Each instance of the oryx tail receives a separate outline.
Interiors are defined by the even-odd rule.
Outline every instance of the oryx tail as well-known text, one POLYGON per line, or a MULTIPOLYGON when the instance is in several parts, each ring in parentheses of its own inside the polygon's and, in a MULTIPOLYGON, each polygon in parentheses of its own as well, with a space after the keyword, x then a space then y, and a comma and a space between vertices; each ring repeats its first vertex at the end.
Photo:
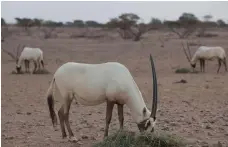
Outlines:
POLYGON ((54 87, 55 82, 55 78, 53 78, 50 84, 50 86, 47 92, 47 101, 49 109, 51 120, 52 118, 52 122, 54 127, 54 129, 57 124, 57 119, 56 114, 54 110, 54 91, 55 85, 54 87))

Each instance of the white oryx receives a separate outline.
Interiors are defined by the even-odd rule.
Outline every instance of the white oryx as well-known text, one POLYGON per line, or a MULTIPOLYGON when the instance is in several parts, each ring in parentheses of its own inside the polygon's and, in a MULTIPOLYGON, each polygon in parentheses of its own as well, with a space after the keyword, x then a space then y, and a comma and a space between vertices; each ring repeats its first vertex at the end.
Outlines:
POLYGON ((185 49, 183 44, 182 44, 185 54, 193 69, 196 67, 196 64, 199 59, 200 63, 200 66, 201 72, 205 72, 205 60, 210 60, 217 59, 218 61, 218 68, 217 73, 219 72, 221 65, 221 63, 223 63, 225 68, 225 71, 227 71, 226 58, 226 54, 225 49, 219 46, 201 46, 198 48, 193 56, 194 57, 191 57, 191 53, 189 48, 189 44, 187 42, 187 47, 189 56, 188 57, 187 53, 186 49, 185 49))
POLYGON ((24 60, 25 68, 26 72, 29 72, 29 65, 30 61, 33 61, 34 63, 34 67, 33 74, 37 69, 37 64, 39 69, 40 69, 40 63, 44 69, 43 55, 43 51, 39 48, 24 47, 19 58, 17 59, 16 64, 16 68, 17 72, 20 72, 21 70, 21 65, 24 60))
POLYGON ((74 99, 82 105, 93 106, 101 104, 105 102, 107 103, 106 112, 106 124, 105 128, 104 137, 108 136, 109 125, 111 121, 113 108, 116 103, 118 107, 118 115, 120 126, 120 130, 124 129, 123 128, 123 123, 124 119, 123 112, 123 106, 125 103, 130 110, 132 116, 140 131, 154 131, 154 127, 156 122, 157 100, 157 82, 156 73, 153 60, 150 54, 150 59, 152 68, 153 84, 153 99, 152 112, 147 108, 141 93, 131 74, 127 68, 123 65, 117 62, 110 62, 98 64, 89 64, 70 62, 64 64, 60 67, 56 71, 52 80, 49 88, 47 92, 47 100, 51 118, 53 126, 56 130, 57 120, 56 114, 54 108, 54 85, 56 85, 63 99, 62 100, 61 107, 58 111, 58 113, 62 135, 63 139, 67 137, 64 124, 65 124, 69 133, 69 141, 77 141, 77 138, 74 136, 69 123, 69 112, 71 103, 73 99, 74 99))

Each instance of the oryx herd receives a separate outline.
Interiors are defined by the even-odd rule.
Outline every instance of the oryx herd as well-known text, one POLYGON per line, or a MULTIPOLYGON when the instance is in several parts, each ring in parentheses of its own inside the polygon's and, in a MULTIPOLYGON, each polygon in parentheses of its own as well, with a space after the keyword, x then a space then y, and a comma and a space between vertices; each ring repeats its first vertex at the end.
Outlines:
MULTIPOLYGON (((142 95, 133 77, 127 67, 117 62, 109 62, 98 64, 89 64, 72 62, 68 62, 60 66, 55 72, 47 92, 46 96, 51 119, 54 129, 57 130, 57 116, 54 109, 54 101, 55 103, 54 94, 55 88, 56 86, 62 96, 61 107, 58 111, 58 115, 63 139, 67 138, 65 127, 66 126, 69 136, 69 141, 77 141, 77 139, 72 132, 69 121, 69 112, 72 100, 76 101, 83 105, 93 106, 106 103, 106 121, 104 133, 104 137, 108 136, 109 125, 111 121, 113 108, 115 104, 117 105, 120 130, 122 130, 124 121, 123 108, 125 104, 130 110, 133 120, 137 125, 140 132, 147 131, 153 132, 155 128, 158 96, 158 89, 156 72, 154 62, 152 57, 150 54, 150 61, 152 70, 153 88, 153 95, 152 112, 147 108, 142 95)), ((218 73, 222 62, 223 63, 227 72, 226 57, 225 50, 221 47, 214 47, 200 46, 192 58, 189 47, 187 43, 188 54, 183 44, 184 52, 192 67, 195 68, 198 60, 200 61, 200 67, 202 72, 205 71, 205 60, 210 60, 214 58, 217 58, 219 65, 217 72, 218 73)), ((17 72, 21 72, 22 63, 24 62, 26 71, 29 72, 29 64, 32 60, 34 64, 34 73, 41 64, 44 69, 43 52, 40 48, 23 47, 23 49, 16 63, 16 68, 17 72)))

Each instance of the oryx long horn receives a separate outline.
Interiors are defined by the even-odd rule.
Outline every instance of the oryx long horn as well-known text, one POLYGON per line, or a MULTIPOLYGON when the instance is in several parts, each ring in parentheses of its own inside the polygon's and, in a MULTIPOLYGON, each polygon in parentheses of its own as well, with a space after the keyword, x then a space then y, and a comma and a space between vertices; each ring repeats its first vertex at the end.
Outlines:
POLYGON ((152 110, 151 115, 150 117, 154 118, 155 121, 156 118, 157 104, 157 90, 158 92, 157 87, 157 80, 155 68, 152 56, 151 55, 150 53, 150 59, 152 71, 153 83, 153 97, 152 110))

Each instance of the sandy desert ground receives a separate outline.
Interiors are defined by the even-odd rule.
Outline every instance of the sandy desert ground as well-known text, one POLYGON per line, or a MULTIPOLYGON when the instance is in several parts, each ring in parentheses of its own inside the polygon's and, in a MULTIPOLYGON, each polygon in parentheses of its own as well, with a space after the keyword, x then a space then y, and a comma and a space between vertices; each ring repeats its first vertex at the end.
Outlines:
MULTIPOLYGON (((2 52, 2 73, 2 86, 1 104, 2 110, 2 117, 1 121, 2 125, 2 146, 6 147, 19 146, 51 146, 55 147, 72 146, 90 146, 95 143, 101 141, 103 137, 105 121, 105 104, 99 105, 95 107, 78 105, 73 102, 70 112, 71 127, 75 135, 80 139, 79 143, 62 142, 60 130, 54 132, 49 115, 45 94, 54 73, 59 66, 66 62, 71 61, 89 63, 99 63, 113 61, 122 63, 130 70, 144 97, 147 106, 151 109, 152 93, 152 81, 149 57, 150 52, 153 55, 157 72, 159 93, 159 104, 157 131, 162 130, 183 137, 197 146, 210 145, 219 141, 226 146, 228 146, 228 73, 224 73, 224 67, 222 66, 219 74, 216 74, 217 66, 217 61, 210 61, 206 62, 206 73, 190 74, 177 74, 173 71, 180 67, 190 67, 181 48, 181 40, 169 32, 153 31, 145 35, 143 48, 139 42, 125 41, 114 35, 108 38, 92 39, 75 39, 66 37, 67 31, 63 30, 58 32, 58 37, 53 39, 41 39, 37 36, 15 35, 9 38, 2 44, 2 48, 13 51, 19 43, 34 47, 39 47, 43 49, 45 66, 52 73, 45 75, 16 75, 11 73, 15 68, 15 64, 8 55, 2 52), (165 45, 162 49, 159 37, 165 38, 165 45), (182 79, 188 80, 186 84, 173 83, 182 79)), ((208 38, 200 38, 192 37, 190 41, 199 42, 208 45, 219 45, 224 47, 228 53, 228 30, 217 30, 218 37, 208 38)), ((125 119, 124 128, 131 131, 138 131, 136 124, 132 123, 132 119, 128 109, 125 105, 124 110, 125 119)), ((112 121, 110 127, 110 134, 116 131, 119 127, 117 112, 114 108, 112 121)), ((192 46, 192 52, 196 50, 196 46, 192 46)), ((199 64, 197 64, 197 70, 199 70, 199 64)))

